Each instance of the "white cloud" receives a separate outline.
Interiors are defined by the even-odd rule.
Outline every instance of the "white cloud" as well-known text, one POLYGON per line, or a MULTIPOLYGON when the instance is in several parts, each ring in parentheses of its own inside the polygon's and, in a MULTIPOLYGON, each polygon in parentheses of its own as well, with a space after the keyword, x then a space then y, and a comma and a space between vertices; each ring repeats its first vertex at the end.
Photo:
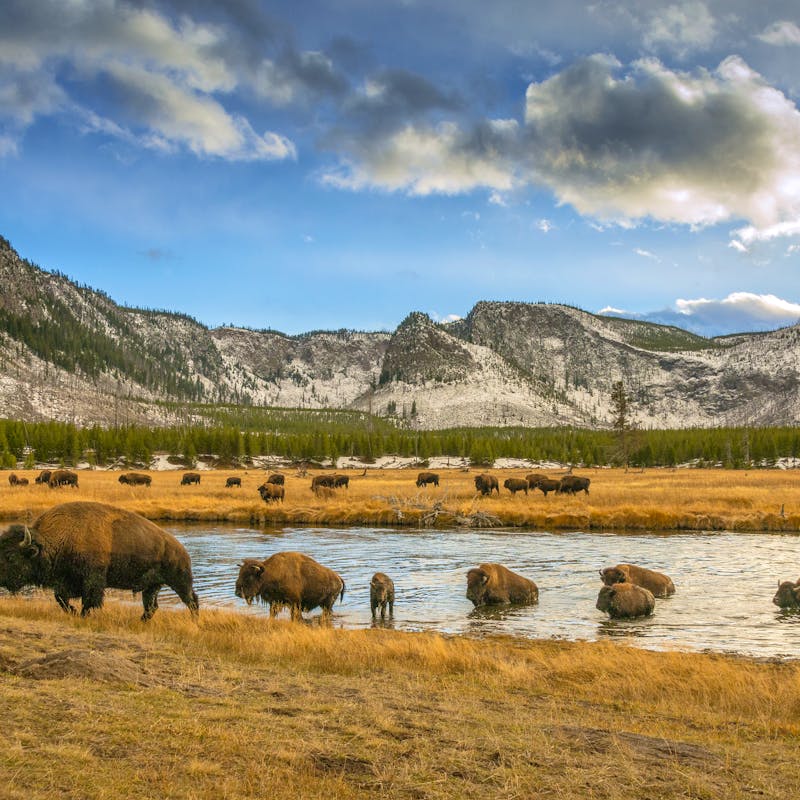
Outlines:
POLYGON ((640 248, 634 249, 634 253, 642 257, 660 262, 660 258, 651 252, 640 248))
POLYGON ((757 38, 766 43, 777 46, 783 46, 800 45, 800 27, 792 21, 780 21, 774 23, 766 28, 762 33, 757 35, 757 38))
POLYGON ((771 294, 757 294, 746 292, 734 292, 721 300, 700 298, 691 300, 677 299, 675 305, 680 314, 698 320, 702 320, 705 325, 714 325, 727 328, 732 331, 754 329, 773 328, 796 323, 800 318, 800 304, 783 299, 771 294))
POLYGON ((643 38, 644 45, 651 50, 666 48, 681 56, 687 55, 689 51, 708 47, 714 40, 716 33, 716 23, 705 3, 694 0, 660 8, 655 12, 646 25, 643 38))
POLYGON ((490 204, 497 205, 501 207, 505 207, 509 206, 502 194, 496 191, 491 191, 488 201, 490 204))
POLYGON ((554 224, 550 220, 542 218, 535 222, 535 227, 540 231, 546 234, 555 228, 554 224))

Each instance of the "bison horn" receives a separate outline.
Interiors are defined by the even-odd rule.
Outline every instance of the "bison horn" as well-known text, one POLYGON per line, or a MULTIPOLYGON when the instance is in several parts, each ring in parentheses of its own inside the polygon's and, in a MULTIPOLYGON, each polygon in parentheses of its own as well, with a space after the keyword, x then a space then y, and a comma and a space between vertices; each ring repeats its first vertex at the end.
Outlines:
POLYGON ((32 538, 30 530, 26 525, 25 528, 25 533, 22 542, 20 543, 20 547, 26 547, 30 546, 32 542, 32 538))

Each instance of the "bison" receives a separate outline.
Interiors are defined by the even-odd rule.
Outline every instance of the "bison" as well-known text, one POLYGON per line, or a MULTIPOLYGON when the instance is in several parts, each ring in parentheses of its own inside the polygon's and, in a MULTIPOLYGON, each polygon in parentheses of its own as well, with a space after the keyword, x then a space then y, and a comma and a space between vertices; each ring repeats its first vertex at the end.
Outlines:
POLYGON ((266 483, 281 485, 285 485, 285 475, 277 473, 273 473, 268 476, 266 483))
POLYGON ((69 599, 81 597, 81 615, 86 616, 92 609, 102 607, 106 587, 142 592, 144 611, 141 620, 148 621, 158 607, 157 596, 163 584, 170 586, 193 613, 197 615, 199 604, 194 588, 190 558, 185 548, 173 536, 138 514, 108 505, 94 502, 72 502, 57 505, 42 514, 31 526, 13 525, 0 536, 0 585, 14 593, 27 585, 53 588, 56 601, 65 611, 76 613, 69 599))
POLYGON ((610 586, 603 586, 599 592, 596 607, 600 611, 607 612, 611 618, 631 618, 651 615, 655 607, 655 599, 653 593, 641 586, 631 583, 617 583, 610 586))
POLYGON ((545 497, 547 496, 549 492, 554 492, 558 493, 560 485, 560 480, 542 477, 536 482, 536 487, 542 492, 545 497))
POLYGON ((35 481, 36 484, 48 484, 51 476, 51 470, 42 470, 36 478, 35 481))
POLYGON ((331 475, 319 475, 312 478, 311 489, 314 493, 318 495, 322 494, 321 490, 324 488, 335 489, 335 476, 331 475))
POLYGON ((135 485, 142 485, 150 487, 152 480, 151 476, 141 473, 129 472, 131 473, 124 473, 120 475, 118 480, 120 484, 135 485))
POLYGON ((483 495, 490 495, 493 490, 497 491, 499 496, 499 483, 497 477, 484 473, 475 476, 474 482, 476 489, 483 495))
POLYGON ((230 488, 235 486, 241 488, 242 483, 240 477, 228 477, 226 481, 225 487, 230 488))
POLYGON ((558 492, 564 494, 575 494, 583 490, 588 496, 589 492, 590 479, 585 477, 570 475, 566 475, 561 478, 558 492))
POLYGON ((467 588, 466 597, 473 602, 475 607, 486 605, 505 604, 534 604, 538 602, 538 588, 534 582, 513 572, 501 564, 485 563, 476 568, 470 569, 467 574, 467 588))
POLYGON ((669 597, 675 593, 675 587, 673 582, 667 575, 645 568, 630 564, 623 563, 600 570, 600 575, 604 584, 608 586, 623 583, 631 583, 647 589, 656 597, 661 598, 669 597))
POLYGON ((439 487, 439 474, 431 472, 420 472, 417 477, 416 481, 416 485, 418 488, 432 483, 434 486, 439 487))
POLYGON ((779 582, 777 591, 772 602, 783 609, 800 608, 800 578, 794 584, 790 581, 779 582))
POLYGON ((285 491, 284 486, 269 483, 265 483, 258 487, 259 493, 263 501, 268 503, 273 501, 277 502, 279 500, 283 502, 285 495, 285 491))
POLYGON ((525 479, 528 483, 530 489, 536 489, 540 480, 546 480, 548 476, 538 473, 534 473, 526 475, 525 479))
POLYGON ((25 486, 29 485, 29 480, 25 477, 19 477, 12 473, 9 476, 9 482, 10 486, 25 486))
POLYGON ((380 572, 376 572, 372 577, 370 584, 370 601, 371 611, 373 619, 376 617, 376 611, 380 606, 380 615, 382 619, 385 618, 387 604, 389 609, 389 616, 393 617, 393 610, 395 595, 394 583, 388 576, 380 572))
POLYGON ((528 493, 529 485, 527 480, 523 479, 508 478, 504 482, 504 487, 510 491, 514 496, 517 491, 524 491, 527 496, 528 493))
POLYGON ((50 488, 54 488, 66 485, 70 485, 74 488, 78 488, 78 474, 72 471, 64 469, 60 469, 51 472, 51 475, 48 484, 50 488))
POLYGON ((349 476, 343 475, 334 475, 334 488, 339 488, 343 487, 349 489, 349 476))
POLYGON ((324 618, 332 615, 332 607, 337 598, 344 599, 345 583, 339 575, 303 553, 286 551, 276 553, 265 560, 245 559, 241 565, 235 588, 235 594, 250 604, 257 598, 270 606, 270 617, 275 617, 283 607, 288 606, 293 620, 301 620, 303 611, 309 611, 321 606, 324 618))
POLYGON ((186 472, 182 477, 180 485, 200 484, 201 478, 200 474, 196 472, 186 472))

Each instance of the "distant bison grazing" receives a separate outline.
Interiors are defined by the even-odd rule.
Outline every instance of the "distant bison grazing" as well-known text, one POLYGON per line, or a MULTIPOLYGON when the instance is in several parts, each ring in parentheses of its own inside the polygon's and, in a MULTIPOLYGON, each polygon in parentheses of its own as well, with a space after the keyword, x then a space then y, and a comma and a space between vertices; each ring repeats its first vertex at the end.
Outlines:
POLYGON ((601 611, 606 612, 613 618, 631 618, 651 615, 655 607, 655 599, 653 594, 646 588, 630 583, 618 583, 611 586, 603 586, 600 590, 596 604, 596 608, 601 611))
POLYGON ((149 487, 151 484, 152 480, 151 476, 141 473, 130 472, 132 473, 124 473, 119 476, 119 483, 130 485, 143 485, 149 487))
POLYGON ((470 569, 467 574, 467 589, 466 596, 476 607, 485 605, 504 604, 533 604, 538 602, 538 588, 534 582, 513 572, 501 564, 485 563, 476 568, 470 569))
POLYGON ((270 474, 265 483, 280 485, 285 485, 285 475, 277 473, 272 473, 274 474, 270 474))
POLYGON ((15 474, 11 473, 8 478, 10 486, 25 486, 29 485, 29 480, 25 477, 19 477, 15 474))
POLYGON ((35 480, 35 484, 48 484, 51 476, 51 470, 42 470, 35 480))
POLYGON ((198 610, 198 598, 194 591, 190 558, 186 550, 173 536, 137 514, 108 505, 91 502, 72 502, 58 505, 43 513, 30 528, 23 525, 13 525, 0 536, 0 585, 15 593, 27 585, 53 588, 56 600, 65 611, 75 612, 69 600, 80 596, 83 616, 102 605, 106 587, 142 592, 145 622, 157 609, 157 596, 163 584, 170 586, 195 615, 198 610))
POLYGON ((588 496, 589 492, 590 479, 585 477, 570 475, 566 475, 561 478, 558 492, 564 494, 575 494, 583 490, 588 496))
POLYGON ((503 486, 515 495, 517 491, 524 491, 527 496, 528 493, 529 485, 527 480, 523 479, 518 479, 510 478, 505 480, 503 486))
POLYGON ((647 589, 656 597, 661 598, 669 597, 675 593, 675 587, 673 582, 667 575, 645 568, 630 564, 623 563, 612 567, 608 567, 600 571, 600 575, 604 584, 608 586, 623 583, 631 583, 647 589))
MULTIPOLYGON (((538 488, 544 495, 546 497, 550 491, 558 493, 560 486, 560 481, 558 480, 545 477, 540 477, 535 484, 535 488, 538 488)), ((530 488, 534 488, 532 484, 530 488)))
POLYGON ((334 488, 339 488, 343 487, 349 489, 349 476, 343 475, 334 475, 334 488))
POLYGON ((195 472, 186 472, 182 477, 180 485, 200 484, 201 478, 200 474, 195 472))
POLYGON ((285 496, 285 491, 284 486, 267 483, 265 483, 258 487, 259 494, 264 502, 283 501, 285 496))
POLYGON ((226 488, 230 488, 235 486, 241 488, 241 477, 228 477, 225 484, 226 488))
POLYGON ((331 475, 319 475, 312 478, 311 489, 315 494, 322 494, 321 489, 326 488, 335 489, 335 476, 331 475))
POLYGON ((779 582, 777 591, 773 599, 773 603, 778 606, 785 609, 800 608, 800 578, 795 582, 787 581, 779 582))
POLYGON ((432 484, 438 487, 439 485, 439 474, 432 472, 420 472, 417 477, 416 482, 417 487, 427 486, 428 484, 432 484))
POLYGON ((78 474, 72 471, 64 469, 60 469, 51 472, 50 478, 48 484, 50 488, 54 488, 62 486, 69 485, 74 488, 78 488, 78 474))
POLYGON ((301 619, 303 611, 310 611, 320 606, 324 617, 331 616, 333 603, 338 598, 343 599, 345 588, 344 581, 336 572, 320 564, 305 554, 297 552, 277 552, 262 562, 256 559, 245 559, 241 565, 235 588, 235 594, 250 604, 257 598, 270 605, 270 617, 275 617, 284 606, 288 606, 293 620, 301 619))
POLYGON ((474 482, 477 491, 478 491, 483 495, 490 495, 493 490, 499 494, 499 483, 497 477, 484 473, 475 476, 474 482))
POLYGON ((395 595, 394 582, 384 573, 376 572, 372 577, 370 584, 370 602, 372 617, 376 618, 376 610, 380 608, 380 617, 385 619, 387 604, 389 609, 389 617, 393 616, 393 610, 395 595))

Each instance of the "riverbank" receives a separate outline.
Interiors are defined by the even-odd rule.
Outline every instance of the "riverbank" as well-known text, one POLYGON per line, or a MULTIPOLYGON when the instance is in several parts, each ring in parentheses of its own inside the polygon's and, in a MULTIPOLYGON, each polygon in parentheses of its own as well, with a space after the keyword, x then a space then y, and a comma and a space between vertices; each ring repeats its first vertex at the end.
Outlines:
POLYGON ((33 483, 37 471, 17 471, 16 475, 29 478, 29 486, 0 485, 0 520, 31 519, 58 502, 80 499, 111 503, 129 509, 157 521, 193 521, 226 522, 258 526, 315 525, 319 526, 510 527, 546 530, 662 530, 800 531, 800 470, 650 470, 641 474, 617 469, 580 470, 591 479, 590 494, 543 496, 539 490, 513 495, 502 486, 505 479, 524 477, 523 470, 492 470, 499 480, 501 494, 483 498, 475 492, 474 478, 478 471, 440 470, 440 486, 415 487, 417 470, 343 471, 337 473, 349 476, 349 489, 330 490, 321 498, 309 490, 314 472, 303 476, 285 472, 285 501, 265 504, 256 491, 267 475, 261 470, 203 470, 200 485, 180 486, 182 472, 150 472, 153 484, 149 487, 120 485, 118 471, 79 471, 79 488, 50 489, 33 483), (241 488, 224 488, 228 477, 241 478, 241 488))
POLYGON ((204 609, 198 626, 186 612, 159 611, 149 624, 138 622, 138 609, 112 601, 87 619, 66 617, 50 598, 0 598, 0 710, 4 724, 4 747, 0 749, 0 795, 10 799, 134 797, 189 798, 425 798, 548 797, 571 798, 785 797, 797 789, 796 750, 800 727, 800 665, 677 652, 651 653, 609 643, 573 643, 496 638, 481 640, 380 630, 346 631, 204 609))

